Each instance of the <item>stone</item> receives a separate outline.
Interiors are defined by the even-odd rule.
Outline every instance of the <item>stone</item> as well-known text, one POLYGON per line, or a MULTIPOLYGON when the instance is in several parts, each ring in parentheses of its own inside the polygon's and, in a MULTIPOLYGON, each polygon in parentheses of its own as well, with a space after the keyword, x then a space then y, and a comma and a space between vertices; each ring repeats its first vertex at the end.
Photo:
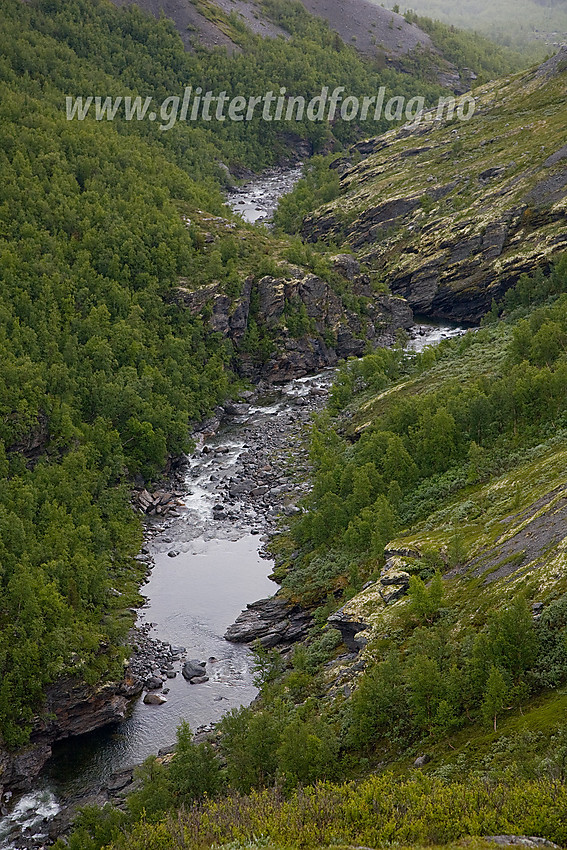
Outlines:
POLYGON ((380 583, 382 586, 401 585, 409 586, 410 580, 410 575, 405 571, 395 568, 387 569, 381 574, 380 583))
POLYGON ((504 835, 499 835, 495 836, 484 836, 483 840, 487 842, 506 847, 514 846, 526 848, 529 850, 538 850, 538 848, 552 848, 552 850, 559 850, 559 846, 546 839, 540 837, 528 836, 504 835))
POLYGON ((403 585, 398 586, 392 586, 380 589, 380 595, 385 605, 389 605, 400 600, 407 592, 409 586, 403 585))
MULTIPOLYGON (((567 68, 567 47, 563 47, 536 71, 530 70, 515 78, 497 83, 491 99, 478 91, 475 127, 438 123, 434 139, 428 136, 426 148, 421 137, 431 131, 433 112, 416 127, 403 126, 384 135, 351 146, 345 167, 351 166, 340 198, 305 217, 302 228, 304 241, 345 244, 357 253, 357 259, 379 271, 392 293, 405 299, 414 311, 433 317, 475 323, 524 275, 546 268, 566 249, 567 145, 559 127, 545 131, 541 146, 530 147, 528 127, 521 110, 526 90, 538 90, 543 103, 553 90, 548 81, 567 68), (487 149, 495 137, 517 139, 509 148, 513 155, 507 163, 495 162, 487 149), (467 153, 452 157, 448 150, 459 141, 467 153), (506 124, 498 111, 504 98, 510 108, 506 124), (416 180, 409 179, 407 156, 413 157, 416 180), (438 181, 425 182, 433 162, 438 181), (476 133, 487 136, 478 143, 476 133), (356 165, 356 154, 363 156, 356 165)), ((352 321, 347 326, 356 338, 352 321)))
MULTIPOLYGON (((373 292, 367 275, 355 274, 356 261, 351 257, 342 261, 347 274, 356 275, 352 281, 353 291, 369 299, 365 317, 361 317, 349 311, 330 284, 314 275, 301 270, 291 279, 266 276, 258 282, 259 310, 263 322, 270 331, 274 346, 274 353, 265 363, 259 364, 246 352, 240 349, 249 321, 252 287, 252 278, 244 282, 241 295, 235 299, 229 299, 216 283, 195 291, 187 286, 179 286, 174 296, 179 304, 194 314, 198 314, 206 303, 212 304, 211 328, 230 340, 238 353, 236 363, 240 375, 261 385, 263 379, 270 384, 279 384, 337 364, 339 357, 363 354, 369 342, 371 347, 394 343, 397 329, 410 327, 413 323, 413 312, 402 299, 373 292), (303 305, 313 327, 302 337, 291 340, 285 322, 286 305, 299 303, 303 305)), ((243 415, 247 406, 230 403, 224 408, 243 415)), ((230 495, 242 495, 241 491, 236 490, 230 495)))
POLYGON ((360 264, 356 258, 352 255, 346 254, 341 254, 332 258, 332 262, 335 269, 338 272, 349 281, 353 281, 356 276, 360 273, 360 264))
POLYGON ((307 632, 311 622, 311 615, 296 605, 292 605, 277 595, 271 598, 260 600, 251 604, 239 616, 235 622, 225 633, 225 639, 237 643, 249 643, 259 639, 264 646, 275 646, 281 644, 290 644, 304 637, 307 632))
POLYGON ((152 692, 145 694, 143 702, 147 705, 161 705, 167 702, 167 698, 162 694, 152 692))
POLYGON ((329 626, 336 629, 340 632, 343 642, 350 651, 357 654, 361 649, 360 639, 357 640, 359 633, 364 631, 369 627, 368 623, 354 617, 348 613, 348 602, 347 605, 342 607, 328 617, 327 622, 329 626))
POLYGON ((229 491, 229 495, 233 498, 240 495, 246 495, 252 492, 253 489, 255 489, 255 482, 249 479, 241 482, 234 483, 230 485, 229 491))
POLYGON ((205 675, 200 675, 202 676, 196 676, 191 678, 190 680, 190 684, 194 685, 203 684, 209 681, 209 677, 205 675))
POLYGON ((392 604, 404 596, 408 592, 410 581, 410 576, 407 572, 396 567, 391 567, 388 569, 384 570, 380 578, 380 596, 386 605, 392 604))
POLYGON ((413 766, 416 768, 422 768, 431 761, 431 756, 428 754, 423 754, 415 759, 413 766))
POLYGON ((203 676, 206 663, 195 660, 188 661, 183 665, 182 672, 183 677, 188 681, 194 678, 203 676))
POLYGON ((122 790, 133 782, 133 769, 127 769, 112 775, 106 787, 109 792, 117 792, 122 790))
POLYGON ((145 687, 150 690, 155 690, 160 689, 163 685, 162 679, 156 676, 152 676, 145 681, 145 687))

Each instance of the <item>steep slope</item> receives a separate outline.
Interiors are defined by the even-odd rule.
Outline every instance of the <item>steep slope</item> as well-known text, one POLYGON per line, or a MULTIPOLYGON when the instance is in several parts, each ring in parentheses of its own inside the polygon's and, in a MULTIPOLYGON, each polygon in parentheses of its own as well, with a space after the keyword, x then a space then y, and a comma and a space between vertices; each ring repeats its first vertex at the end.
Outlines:
MULTIPOLYGON (((414 25, 408 24, 401 15, 388 11, 368 0, 350 0, 346 5, 335 0, 302 0, 304 6, 310 13, 326 20, 331 28, 348 44, 352 43, 362 52, 375 57, 378 51, 395 58, 404 55, 419 47, 433 48, 430 37, 414 25)), ((117 5, 136 5, 157 17, 163 14, 174 22, 185 44, 190 47, 192 38, 198 37, 199 41, 206 46, 229 46, 232 50, 237 46, 225 33, 219 21, 215 22, 213 18, 215 7, 225 13, 235 12, 252 32, 267 37, 285 36, 285 31, 273 24, 267 16, 267 10, 259 0, 149 0, 111 0, 117 5)))
POLYGON ((335 0, 302 0, 304 6, 313 14, 325 19, 333 30, 338 33, 346 44, 353 43, 359 51, 374 57, 381 52, 392 58, 403 56, 419 48, 433 50, 434 46, 430 37, 416 26, 408 23, 402 15, 387 10, 369 0, 350 0, 346 3, 335 0))
POLYGON ((398 332, 413 325, 413 314, 405 299, 392 296, 381 287, 373 286, 369 273, 350 255, 322 257, 301 249, 285 240, 278 240, 252 227, 218 217, 204 216, 191 212, 192 226, 199 234, 203 244, 200 262, 214 269, 215 257, 229 257, 230 273, 228 278, 212 271, 212 282, 195 288, 195 277, 181 277, 173 299, 193 316, 205 316, 212 331, 230 341, 233 350, 232 367, 236 373, 251 380, 281 383, 337 364, 339 359, 362 355, 380 346, 394 344, 398 332))
MULTIPOLYGON (((186 48, 191 49, 196 38, 204 47, 211 49, 223 46, 231 53, 239 49, 238 45, 230 36, 222 25, 204 13, 206 6, 196 3, 191 0, 136 0, 135 5, 158 18, 162 15, 172 20, 186 48)), ((233 12, 241 17, 250 31, 263 37, 288 37, 287 33, 258 13, 257 4, 252 0, 214 0, 215 5, 226 14, 233 12)), ((135 0, 111 0, 118 6, 132 5, 135 0)))
MULTIPOLYGON (((495 836, 486 843, 535 848, 567 841, 566 725, 567 640, 566 514, 567 256, 555 266, 552 276, 527 279, 506 298, 506 318, 417 356, 390 349, 341 365, 327 417, 316 417, 309 440, 314 485, 288 527, 272 541, 280 580, 297 617, 300 604, 313 614, 308 635, 294 648, 274 651, 274 633, 263 633, 254 657, 262 694, 253 706, 226 715, 206 743, 192 743, 187 729, 181 730, 175 755, 147 766, 124 814, 109 809, 81 820, 71 846, 107 847, 110 828, 115 850, 142 850, 159 837, 169 849, 192 843, 207 848, 237 842, 280 848, 427 846, 484 846, 471 836, 495 836)), ((258 609, 252 605, 249 621, 256 621, 258 609)))
POLYGON ((285 24, 288 16, 292 17, 302 8, 323 21, 346 45, 354 47, 360 54, 376 63, 380 67, 390 67, 415 75, 422 75, 456 92, 467 91, 476 75, 485 72, 484 62, 503 61, 506 67, 518 67, 516 57, 502 55, 497 58, 498 48, 492 47, 493 56, 481 58, 479 54, 464 62, 461 57, 454 56, 448 45, 438 46, 428 32, 396 12, 389 11, 369 0, 350 0, 347 4, 332 0, 302 0, 296 3, 284 3, 280 0, 111 0, 117 6, 136 6, 158 18, 162 15, 172 20, 187 50, 192 50, 199 44, 207 48, 224 48, 231 54, 241 50, 242 32, 241 27, 256 35, 271 38, 290 38, 289 26, 285 24), (464 68, 464 64, 476 65, 476 69, 464 68))
MULTIPOLYGON (((3 366, 0 393, 0 784, 26 785, 48 756, 52 742, 122 718, 139 685, 126 676, 127 643, 146 567, 135 559, 141 542, 141 524, 129 501, 132 482, 152 482, 191 445, 191 427, 237 390, 236 370, 247 357, 252 377, 303 373, 314 365, 335 362, 339 353, 359 352, 412 320, 406 303, 373 290, 363 272, 350 279, 307 253, 278 266, 273 254, 290 252, 294 246, 231 220, 220 193, 218 160, 235 157, 247 168, 264 163, 265 128, 222 140, 204 127, 180 126, 168 136, 148 121, 67 120, 64 107, 68 92, 151 92, 158 97, 207 71, 220 79, 265 73, 266 54, 249 58, 188 54, 168 23, 87 0, 27 3, 8 0, 2 6, 3 79, 0 83, 1 150, 0 345, 3 366), (180 297, 200 299, 204 311, 186 309, 180 297), (318 312, 317 293, 326 292, 326 309, 318 312), (11 752, 31 742, 34 746, 13 758, 11 752), (210 305, 215 334, 204 321, 210 305), (305 362, 293 355, 303 345, 305 362)), ((288 41, 277 45, 288 56, 288 41)))
POLYGON ((375 268, 395 293, 405 296, 416 311, 434 316, 476 321, 505 290, 517 282, 521 274, 548 265, 551 257, 567 246, 567 149, 565 145, 563 106, 567 81, 567 48, 537 69, 474 90, 476 112, 470 121, 436 120, 435 113, 426 114, 418 127, 407 126, 353 147, 349 156, 332 164, 342 172, 340 197, 305 220, 302 234, 312 242, 320 239, 346 243, 375 268))

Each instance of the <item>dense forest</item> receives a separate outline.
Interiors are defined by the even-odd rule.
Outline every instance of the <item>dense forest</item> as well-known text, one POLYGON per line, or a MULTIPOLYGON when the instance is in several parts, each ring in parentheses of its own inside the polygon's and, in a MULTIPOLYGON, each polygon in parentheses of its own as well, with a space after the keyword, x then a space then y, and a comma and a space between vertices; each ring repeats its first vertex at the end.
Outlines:
MULTIPOLYGON (((254 650, 258 703, 226 714, 208 743, 194 744, 189 726, 181 726, 174 759, 146 761, 123 808, 86 809, 69 839, 70 850, 169 848, 192 846, 313 846, 443 842, 515 829, 567 844, 565 689, 567 682, 567 600, 562 555, 547 547, 544 580, 528 568, 531 542, 494 559, 491 584, 464 569, 487 548, 497 552, 506 522, 520 537, 531 505, 562 487, 567 419, 567 258, 543 272, 526 277, 486 314, 480 329, 416 356, 397 346, 340 366, 327 407, 306 436, 313 484, 298 513, 270 543, 284 597, 313 613, 311 633, 285 657, 258 644, 254 650), (339 609, 364 604, 364 590, 379 583, 391 547, 404 553, 409 592, 397 606, 382 606, 368 627, 367 654, 345 685, 342 634, 327 621, 339 609), (427 774, 407 774, 423 751, 434 754, 427 774), (543 599, 541 616, 533 617, 535 599, 543 599)), ((130 504, 130 488, 157 480, 171 459, 191 449, 191 427, 241 390, 230 343, 172 297, 181 279, 188 289, 215 282, 230 297, 239 293, 243 277, 274 274, 279 258, 323 277, 331 275, 322 245, 314 249, 281 234, 298 232, 305 212, 337 196, 339 179, 328 158, 359 137, 386 129, 387 123, 294 123, 293 130, 261 121, 181 124, 164 133, 149 121, 66 121, 65 97, 96 95, 165 98, 192 85, 236 95, 249 86, 257 95, 281 87, 309 98, 336 84, 361 97, 385 85, 398 95, 436 101, 442 92, 428 56, 414 56, 413 74, 362 59, 299 3, 264 0, 265 10, 290 39, 253 37, 235 14, 222 18, 242 51, 185 51, 171 24, 101 0, 4 0, 0 60, 0 344, 3 364, 0 392, 0 743, 13 750, 26 744, 46 686, 67 675, 94 684, 122 673, 142 575, 136 556, 143 532, 130 504), (223 202, 222 187, 235 178, 293 158, 298 144, 315 155, 296 191, 279 209, 276 235, 238 231, 223 202), (228 233, 211 250, 203 236, 213 215, 228 233)), ((430 22, 426 25, 447 59, 487 77, 517 68, 517 58, 486 41, 430 22)), ((255 326, 246 343, 255 355, 271 343, 255 326)), ((294 316, 298 334, 309 318, 294 316)))

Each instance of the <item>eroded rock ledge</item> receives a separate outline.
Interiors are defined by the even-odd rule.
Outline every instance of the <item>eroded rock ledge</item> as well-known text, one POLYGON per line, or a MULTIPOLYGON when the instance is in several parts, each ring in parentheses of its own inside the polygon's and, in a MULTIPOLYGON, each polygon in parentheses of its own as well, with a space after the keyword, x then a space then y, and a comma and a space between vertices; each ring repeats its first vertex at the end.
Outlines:
POLYGON ((341 176, 341 197, 305 218, 302 235, 306 240, 344 243, 385 280, 391 291, 406 298, 416 312, 449 320, 477 322, 522 275, 548 268, 556 255, 567 250, 567 160, 562 113, 567 72, 567 46, 539 68, 509 79, 496 81, 474 91, 475 113, 469 122, 438 120, 433 112, 425 115, 419 127, 408 125, 354 146, 348 155, 332 163, 341 176))
POLYGON ((142 681, 134 677, 127 677, 121 682, 90 686, 73 679, 62 680, 50 686, 46 691, 44 709, 41 715, 37 717, 32 731, 30 745, 23 749, 13 753, 0 748, 0 798, 6 789, 18 792, 25 792, 31 788, 34 780, 51 755, 53 743, 67 738, 85 734, 99 728, 124 720, 129 701, 142 691, 142 681))

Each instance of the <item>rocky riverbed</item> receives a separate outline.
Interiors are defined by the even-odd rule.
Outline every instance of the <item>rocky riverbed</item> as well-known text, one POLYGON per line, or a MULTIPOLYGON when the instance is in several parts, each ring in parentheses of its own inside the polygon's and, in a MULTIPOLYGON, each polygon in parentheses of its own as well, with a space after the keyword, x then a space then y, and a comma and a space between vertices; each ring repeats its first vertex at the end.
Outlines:
MULTIPOLYGON (((249 643, 257 637, 265 645, 286 647, 302 637, 309 626, 309 615, 273 596, 276 587, 269 579, 273 566, 264 547, 271 535, 299 510, 297 502, 308 487, 309 467, 304 435, 312 414, 324 406, 335 370, 328 369, 315 376, 288 381, 280 386, 260 380, 255 390, 220 408, 195 434, 197 450, 170 473, 166 487, 155 490, 138 489, 133 495, 133 506, 145 515, 145 544, 137 560, 146 566, 145 602, 130 638, 133 652, 125 681, 111 692, 97 694, 96 717, 92 714, 93 694, 75 702, 72 682, 65 690, 62 704, 56 692, 63 725, 71 717, 73 738, 53 744, 68 733, 64 728, 46 742, 44 759, 53 745, 53 756, 31 792, 18 799, 8 794, 0 802, 0 850, 47 847, 68 825, 78 805, 120 803, 134 786, 133 767, 152 754, 168 759, 180 721, 186 719, 198 735, 206 735, 229 708, 250 703, 256 696, 249 643), (127 711, 127 700, 139 695, 127 711)), ((230 204, 249 221, 267 220, 279 199, 302 175, 299 168, 270 174, 231 195, 230 204)), ((419 325, 412 330, 414 351, 461 331, 447 327, 419 325)), ((279 381, 309 370, 292 366, 277 376, 279 381)), ((25 787, 26 753, 22 754, 20 790, 25 787)), ((312 363, 312 371, 328 361, 312 363)))
POLYGON ((300 165, 291 169, 277 168, 265 173, 260 177, 249 182, 244 186, 231 189, 228 195, 228 203, 234 212, 238 212, 248 223, 269 223, 281 197, 291 191, 302 176, 304 166, 300 165))

